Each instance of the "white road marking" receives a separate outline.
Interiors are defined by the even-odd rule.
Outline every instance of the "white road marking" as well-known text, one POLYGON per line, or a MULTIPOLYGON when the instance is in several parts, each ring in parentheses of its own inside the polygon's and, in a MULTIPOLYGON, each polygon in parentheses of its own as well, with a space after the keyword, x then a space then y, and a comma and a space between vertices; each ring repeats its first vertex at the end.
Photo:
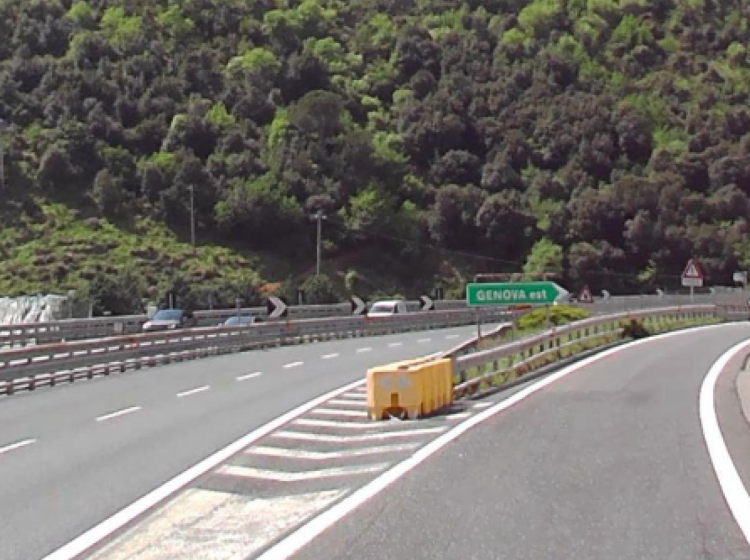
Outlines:
POLYGON ((334 468, 306 471, 294 472, 271 470, 249 467, 229 466, 221 467, 216 473, 240 477, 280 482, 295 482, 365 474, 382 471, 390 465, 387 463, 379 463, 379 464, 356 466, 334 468))
POLYGON ((322 359, 326 359, 324 360, 336 358, 340 356, 340 354, 338 353, 331 353, 333 354, 329 354, 322 356, 322 359))
POLYGON ((363 353, 372 351, 372 349, 371 347, 368 347, 364 348, 360 348, 355 351, 358 353, 363 353))
POLYGON ((364 410, 350 410, 340 409, 324 408, 320 407, 310 411, 310 414, 325 415, 329 415, 349 417, 366 418, 368 413, 364 410))
POLYGON ((115 418, 141 410, 142 406, 133 406, 123 409, 110 413, 97 417, 96 420, 98 422, 106 421, 115 418))
POLYGON ((490 401, 485 401, 487 402, 482 402, 475 404, 474 404, 472 408, 476 409, 480 409, 487 408, 497 403, 490 401))
POLYGON ((464 412, 462 413, 457 413, 446 416, 447 420, 461 420, 467 418, 472 414, 468 412, 464 412))
POLYGON ((702 428, 711 461, 726 501, 747 542, 750 544, 750 497, 734 464, 721 431, 715 408, 715 387, 719 377, 732 359, 750 345, 750 340, 746 340, 734 346, 721 356, 710 369, 701 386, 699 401, 699 409, 702 428))
POLYGON ((371 422, 336 421, 328 420, 321 420, 315 419, 301 418, 294 421, 293 424, 297 425, 319 427, 342 429, 352 429, 356 430, 365 429, 372 429, 377 426, 371 422))
POLYGON ((338 398, 341 399, 349 399, 353 401, 362 401, 367 399, 367 394, 365 393, 348 393, 343 395, 342 395, 338 398))
POLYGON ((28 439, 20 441, 5 446, 0 448, 0 455, 11 451, 25 447, 32 444, 36 442, 36 439, 28 439))
POLYGON ((401 342, 394 342, 388 344, 388 347, 398 347, 403 346, 403 343, 401 342))
POLYGON ((298 367, 304 364, 304 362, 300 361, 296 361, 298 362, 293 362, 285 365, 283 366, 286 370, 287 369, 298 367))
POLYGON ((210 389, 210 385, 206 385, 204 386, 185 391, 177 394, 177 397, 180 398, 190 396, 206 391, 210 389))
POLYGON ((450 340, 451 339, 455 339, 460 337, 461 335, 456 334, 452 334, 450 335, 446 335, 446 337, 445 338, 450 340))
POLYGON ((334 399, 325 404, 347 407, 362 407, 363 403, 359 400, 334 399))
POLYGON ((238 381, 243 381, 251 379, 258 377, 262 375, 262 372, 254 372, 245 375, 239 376, 235 379, 238 381))
POLYGON ((418 339, 417 343, 424 343, 431 342, 432 340, 432 338, 424 338, 422 339, 418 339))
POLYGON ((399 463, 341 501, 303 525, 256 558, 256 560, 286 560, 330 527, 378 494, 440 450, 469 430, 571 374, 605 358, 636 346, 649 343, 673 336, 678 336, 706 329, 722 328, 726 325, 713 325, 709 326, 673 332, 642 339, 615 347, 580 361, 536 382, 492 407, 479 413, 454 427, 417 451, 403 462, 399 463))
POLYGON ((245 452, 246 454, 257 455, 281 458, 320 461, 358 457, 408 451, 416 449, 421 444, 417 443, 410 443, 406 444, 399 444, 360 448, 326 452, 297 449, 289 449, 280 447, 268 446, 264 446, 252 447, 245 452))
POLYGON ((428 428, 374 433, 344 436, 313 433, 294 430, 284 430, 272 433, 271 437, 281 438, 302 441, 312 441, 334 443, 348 443, 372 441, 387 439, 402 438, 419 436, 436 434, 444 432, 447 428, 439 427, 437 428, 428 428))
POLYGON ((46 556, 44 560, 71 560, 79 556, 144 513, 171 496, 198 478, 221 464, 248 446, 323 403, 342 394, 350 391, 363 384, 364 380, 358 380, 323 395, 282 415, 230 444, 157 488, 58 549, 46 556))

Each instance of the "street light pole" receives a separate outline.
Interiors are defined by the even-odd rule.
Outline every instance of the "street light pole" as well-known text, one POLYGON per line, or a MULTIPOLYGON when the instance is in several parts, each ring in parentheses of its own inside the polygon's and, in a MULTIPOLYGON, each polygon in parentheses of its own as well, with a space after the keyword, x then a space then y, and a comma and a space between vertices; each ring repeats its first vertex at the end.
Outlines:
POLYGON ((191 224, 191 244, 194 249, 196 244, 195 219, 195 213, 194 190, 194 185, 190 184, 190 202, 191 224))
POLYGON ((313 218, 317 220, 317 247, 316 270, 316 276, 320 275, 321 264, 322 248, 322 221, 328 218, 325 215, 322 210, 318 210, 313 218))
POLYGON ((5 168, 4 160, 5 154, 5 139, 4 135, 5 127, 6 122, 2 119, 0 119, 0 193, 6 189, 5 168))

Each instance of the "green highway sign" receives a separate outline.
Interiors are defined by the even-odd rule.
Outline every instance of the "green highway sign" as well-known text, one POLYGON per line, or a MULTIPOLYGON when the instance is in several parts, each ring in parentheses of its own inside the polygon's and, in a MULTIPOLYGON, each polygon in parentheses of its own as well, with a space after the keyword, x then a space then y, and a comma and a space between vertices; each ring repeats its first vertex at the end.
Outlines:
POLYGON ((539 305, 552 304, 559 298, 569 293, 554 282, 545 281, 541 282, 491 283, 467 284, 467 304, 471 306, 501 306, 524 305, 539 305))

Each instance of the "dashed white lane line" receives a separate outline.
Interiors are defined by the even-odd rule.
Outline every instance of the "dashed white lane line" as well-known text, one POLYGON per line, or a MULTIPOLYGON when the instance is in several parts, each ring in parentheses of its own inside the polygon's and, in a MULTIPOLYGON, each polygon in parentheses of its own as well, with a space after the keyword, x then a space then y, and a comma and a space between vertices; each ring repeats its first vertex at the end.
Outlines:
POLYGON ((260 446, 248 449, 245 453, 252 455, 257 455, 280 458, 297 459, 316 461, 320 461, 349 458, 359 457, 409 451, 416 449, 421 444, 417 443, 409 443, 405 444, 396 444, 326 452, 297 449, 289 449, 280 447, 268 446, 260 446))
POLYGON ((97 417, 96 420, 98 422, 106 421, 112 419, 141 410, 142 406, 133 406, 126 408, 110 413, 97 417))
POLYGON ((235 379, 238 381, 243 381, 251 379, 256 378, 262 375, 262 372, 254 372, 245 375, 239 376, 235 379))
POLYGON ((329 354, 322 356, 322 359, 326 360, 336 358, 340 356, 340 354, 338 353, 331 353, 333 354, 329 354))
POLYGON ((37 441, 34 439, 28 439, 20 441, 5 446, 0 448, 0 455, 18 449, 25 447, 32 444, 37 441))
POLYGON ((432 340, 432 338, 421 338, 423 339, 418 339, 417 343, 424 343, 431 342, 432 340))
POLYGON ((446 428, 442 427, 430 428, 363 434, 344 436, 333 435, 287 430, 283 430, 270 434, 271 437, 289 439, 301 441, 313 441, 333 443, 347 443, 371 441, 386 439, 411 437, 436 434, 444 432, 446 428))
POLYGON ((328 415, 348 417, 357 418, 363 418, 367 417, 367 412, 363 410, 356 410, 336 409, 320 407, 310 411, 310 414, 323 415, 328 415))
POLYGON ((449 420, 461 420, 467 418, 471 416, 471 413, 467 412, 463 412, 461 413, 457 413, 448 415, 445 417, 449 420))
POLYGON ((355 351, 358 353, 363 353, 372 351, 372 348, 370 347, 366 347, 364 348, 360 348, 355 351))
POLYGON ((403 343, 401 342, 393 342, 395 343, 390 343, 389 342, 388 347, 398 347, 403 346, 403 343))
POLYGON ((285 369, 289 369, 297 367, 304 365, 304 362, 300 361, 295 362, 289 363, 283 366, 285 369))
POLYGON ((327 404, 328 404, 346 407, 362 407, 363 403, 359 400, 337 399, 329 400, 327 404))
POLYGON ((450 335, 446 335, 446 337, 445 338, 450 340, 451 339, 456 339, 460 337, 461 335, 456 334, 452 334, 450 335))
POLYGON ((227 466, 217 469, 217 473, 246 478, 250 478, 280 482, 295 482, 328 478, 358 475, 382 471, 391 465, 387 463, 380 463, 377 464, 324 469, 307 471, 295 472, 269 470, 249 467, 227 466))
POLYGON ((185 391, 177 394, 177 397, 180 398, 190 396, 206 391, 210 389, 210 385, 206 385, 204 386, 185 391))

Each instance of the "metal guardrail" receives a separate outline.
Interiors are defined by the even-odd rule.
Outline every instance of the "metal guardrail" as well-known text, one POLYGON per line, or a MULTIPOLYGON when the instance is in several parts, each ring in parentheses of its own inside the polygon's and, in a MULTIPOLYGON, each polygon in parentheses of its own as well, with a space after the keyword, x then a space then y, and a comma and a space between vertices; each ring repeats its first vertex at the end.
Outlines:
MULTIPOLYGON (((6 325, 0 325, 0 349, 40 344, 46 344, 59 342, 100 338, 141 332, 142 326, 149 318, 145 315, 126 316, 63 320, 50 322, 6 325)), ((292 306, 288 307, 288 320, 351 316, 352 309, 349 303, 340 304, 292 306)), ((237 308, 217 310, 203 310, 194 312, 195 323, 194 327, 218 326, 228 318, 238 314, 237 308)), ((463 300, 435 301, 436 311, 459 309, 467 309, 463 300)), ((252 316, 267 319, 267 307, 240 308, 240 313, 245 316, 252 316)), ((412 313, 420 310, 420 301, 409 301, 406 309, 412 313)))
MULTIPOLYGON (((465 309, 416 313, 380 318, 346 317, 263 323, 246 326, 197 328, 30 346, 0 352, 0 395, 87 378, 160 364, 258 348, 295 344, 319 340, 379 335, 416 330, 443 328, 472 324, 476 318, 476 310, 465 309)), ((486 309, 481 312, 482 321, 495 322, 504 318, 507 312, 499 309, 486 309)))
POLYGON ((687 321, 713 317, 731 319, 735 309, 713 305, 692 305, 633 311, 603 316, 597 316, 554 328, 539 334, 535 335, 491 349, 454 357, 454 373, 458 382, 453 389, 457 398, 475 392, 482 384, 492 380, 506 372, 525 372, 551 357, 559 359, 563 350, 568 347, 611 341, 620 337, 626 325, 633 321, 638 321, 647 327, 652 326, 658 328, 677 321, 687 321))

